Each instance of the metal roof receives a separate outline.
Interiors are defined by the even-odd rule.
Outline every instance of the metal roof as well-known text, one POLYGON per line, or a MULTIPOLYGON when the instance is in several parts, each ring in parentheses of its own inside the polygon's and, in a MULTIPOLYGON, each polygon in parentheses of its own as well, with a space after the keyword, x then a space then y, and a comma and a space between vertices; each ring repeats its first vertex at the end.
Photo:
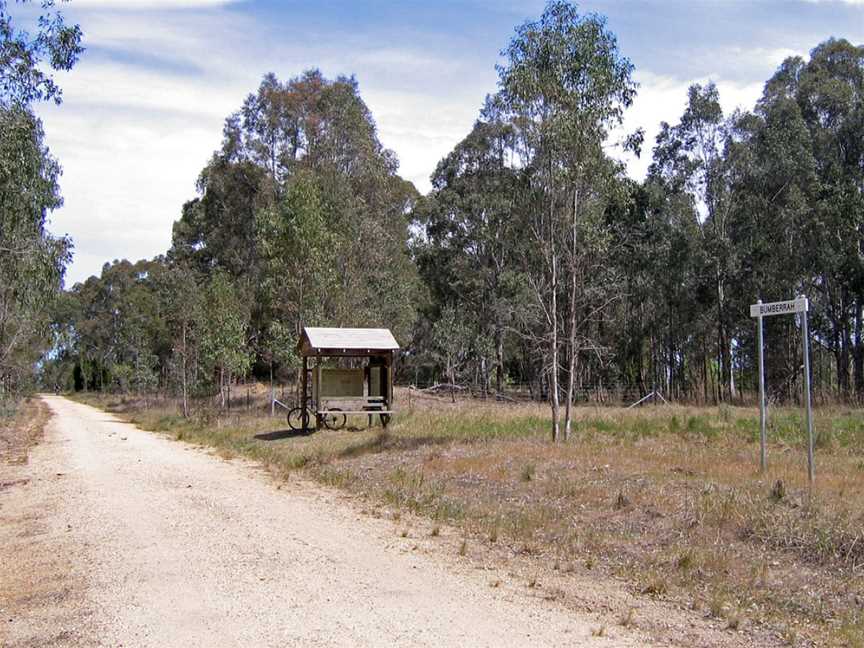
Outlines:
POLYGON ((298 349, 313 353, 320 350, 353 351, 392 351, 400 348, 394 337, 389 329, 357 328, 337 328, 305 327, 298 343, 298 349))

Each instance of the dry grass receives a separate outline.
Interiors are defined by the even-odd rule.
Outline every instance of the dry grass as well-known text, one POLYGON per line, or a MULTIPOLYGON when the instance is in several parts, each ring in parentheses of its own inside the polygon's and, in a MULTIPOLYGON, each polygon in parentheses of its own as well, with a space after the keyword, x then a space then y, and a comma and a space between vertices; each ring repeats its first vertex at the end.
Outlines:
POLYGON ((325 483, 364 495, 395 512, 406 511, 461 528, 466 535, 458 554, 478 551, 519 553, 543 565, 577 565, 628 581, 633 592, 686 605, 723 620, 730 630, 770 629, 774 635, 822 645, 864 646, 864 416, 854 410, 835 408, 817 411, 817 482, 812 491, 807 484, 802 416, 798 410, 772 411, 768 473, 758 473, 758 412, 749 408, 654 407, 638 410, 579 407, 573 440, 560 445, 548 442, 547 408, 537 405, 506 406, 478 403, 419 407, 398 416, 389 431, 361 428, 294 437, 259 411, 219 417, 207 410, 191 421, 179 417, 175 406, 141 409, 131 402, 101 401, 137 423, 192 442, 216 446, 226 455, 242 455, 262 462, 278 475, 298 470, 325 483))
POLYGON ((18 403, 13 407, 4 408, 4 412, 0 419, 0 461, 11 464, 23 464, 27 463, 30 448, 37 444, 42 437, 44 427, 50 417, 50 413, 47 407, 39 399, 31 398, 18 403))

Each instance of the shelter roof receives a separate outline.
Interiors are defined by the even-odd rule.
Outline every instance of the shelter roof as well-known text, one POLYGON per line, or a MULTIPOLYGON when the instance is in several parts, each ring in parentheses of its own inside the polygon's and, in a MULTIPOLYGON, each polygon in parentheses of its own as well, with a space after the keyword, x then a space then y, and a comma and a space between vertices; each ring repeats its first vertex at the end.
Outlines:
POLYGON ((300 353, 306 356, 329 355, 374 355, 391 352, 400 348, 393 335, 389 329, 363 328, 338 328, 304 327, 297 348, 300 353))

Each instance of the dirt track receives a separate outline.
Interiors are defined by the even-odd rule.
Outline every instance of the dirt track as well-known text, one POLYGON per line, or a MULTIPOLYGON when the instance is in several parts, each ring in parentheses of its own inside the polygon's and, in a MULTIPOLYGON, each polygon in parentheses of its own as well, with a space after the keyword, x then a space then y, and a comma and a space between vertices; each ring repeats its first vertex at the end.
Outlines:
POLYGON ((295 480, 280 488, 249 463, 221 461, 204 451, 141 431, 98 410, 51 395, 46 400, 55 415, 26 467, 0 466, 7 487, 0 492, 0 539, 5 564, 0 567, 0 645, 211 646, 457 646, 646 645, 645 638, 618 626, 607 628, 605 637, 592 637, 599 625, 595 618, 580 617, 553 602, 489 586, 488 576, 397 535, 391 522, 365 516, 330 493, 295 480))

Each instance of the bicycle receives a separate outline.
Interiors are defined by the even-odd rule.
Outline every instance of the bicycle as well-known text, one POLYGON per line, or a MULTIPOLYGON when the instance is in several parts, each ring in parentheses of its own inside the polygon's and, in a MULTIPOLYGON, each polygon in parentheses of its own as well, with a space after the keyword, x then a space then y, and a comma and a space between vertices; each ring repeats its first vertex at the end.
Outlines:
MULTIPOLYGON (((305 410, 307 426, 310 421, 315 420, 318 425, 322 424, 329 430, 338 430, 344 427, 347 422, 347 416, 342 412, 340 408, 330 408, 319 415, 314 402, 311 398, 307 398, 305 410)), ((303 423, 304 407, 298 406, 292 409, 288 412, 287 419, 289 426, 292 430, 299 431, 304 429, 303 423)))

